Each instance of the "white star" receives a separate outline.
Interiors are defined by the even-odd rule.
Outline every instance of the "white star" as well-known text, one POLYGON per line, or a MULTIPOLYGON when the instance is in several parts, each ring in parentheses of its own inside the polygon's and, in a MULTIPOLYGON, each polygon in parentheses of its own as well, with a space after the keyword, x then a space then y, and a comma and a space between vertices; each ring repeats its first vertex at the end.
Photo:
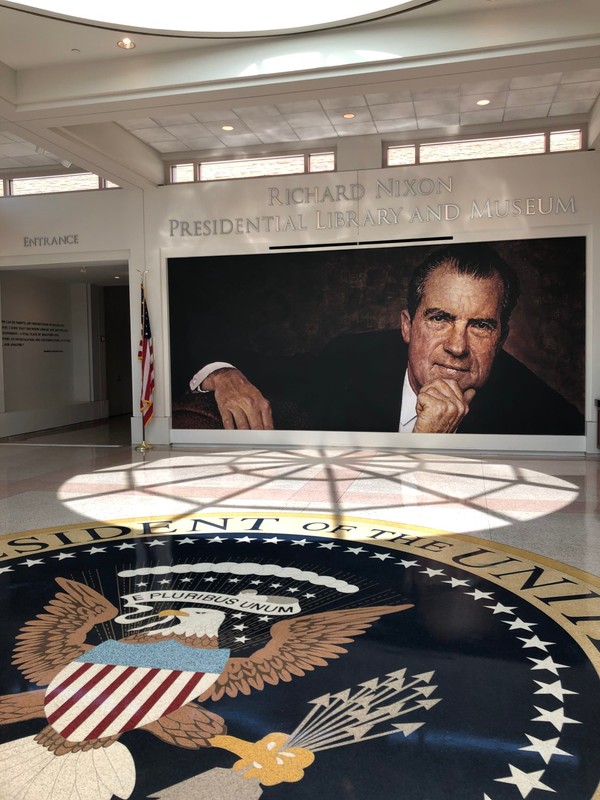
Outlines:
POLYGON ((308 599, 313 598, 317 595, 310 593, 305 593, 304 597, 308 599))
POLYGON ((493 593, 487 592, 483 592, 477 589, 472 592, 467 592, 464 594, 468 595, 473 596, 474 600, 477 601, 481 599, 489 600, 493 599, 493 593))
POLYGON ((169 584, 171 583, 170 579, 164 579, 158 582, 158 583, 162 585, 163 584, 169 584))
POLYGON ((459 586, 469 586, 471 581, 458 579, 452 577, 448 580, 442 582, 445 583, 451 584, 452 588, 455 588, 459 586))
POLYGON ((263 616, 259 618, 260 621, 265 622, 270 622, 271 620, 271 618, 267 616, 263 616))
POLYGON ((63 560, 69 558, 76 558, 75 553, 61 553, 56 556, 52 556, 55 558, 59 560, 63 560))
POLYGON ((268 544, 274 544, 276 545, 284 540, 275 536, 274 537, 267 539, 263 539, 263 543, 268 544))
POLYGON ((492 610, 494 614, 505 613, 509 614, 514 615, 514 611, 516 607, 511 607, 505 606, 499 602, 494 606, 485 606, 492 610))
POLYGON ((319 543, 317 547, 331 550, 334 548, 340 547, 340 545, 337 545, 331 542, 329 543, 319 543))
POLYGON ((194 544, 195 540, 189 537, 186 537, 180 540, 177 540, 178 544, 194 544))
POLYGON ((531 648, 535 648, 547 651, 546 645, 552 645, 556 643, 543 641, 536 635, 530 639, 525 639, 520 637, 516 637, 525 644, 523 644, 523 649, 531 648))
POLYGON ((7 566, 9 567, 0 567, 0 574, 11 571, 15 571, 11 568, 13 567, 7 566))
POLYGON ((143 581, 140 581, 136 583, 136 587, 144 587, 148 585, 148 583, 143 581))
POLYGON ((163 541, 158 539, 154 539, 154 540, 147 542, 147 543, 150 547, 159 546, 165 546, 167 541, 163 541))
POLYGON ((369 558, 371 558, 378 559, 382 561, 392 558, 392 555, 388 553, 378 554, 380 553, 376 553, 369 558))
POLYGON ((236 578, 231 578, 233 579, 228 579, 228 582, 235 583, 241 582, 240 581, 240 579, 236 578))
POLYGON ((528 657, 528 660, 534 662, 535 666, 531 667, 531 670, 546 670, 558 676, 558 669, 571 668, 567 665, 559 664, 553 660, 551 656, 548 656, 543 659, 537 659, 532 657, 528 657))
POLYGON ((243 613, 239 612, 232 614, 232 618, 239 619, 244 617, 245 616, 243 613))
POLYGON ((571 754, 557 747, 556 746, 559 740, 559 737, 546 740, 542 740, 527 734, 526 735, 531 743, 531 745, 519 748, 520 750, 536 752, 540 755, 546 764, 548 764, 553 755, 561 755, 570 757, 574 757, 571 754))
POLYGON ((401 565, 407 568, 414 567, 418 566, 419 562, 415 560, 410 561, 408 560, 400 560, 397 565, 401 565))
POLYGON ((131 549, 135 549, 135 544, 133 543, 123 543, 119 545, 118 545, 116 549, 120 550, 131 549))
POLYGON ((207 582, 213 582, 217 579, 214 577, 207 577, 202 580, 205 580, 207 582))
POLYGON ((555 792, 552 788, 541 782, 540 779, 545 770, 536 771, 529 773, 523 771, 509 764, 511 773, 511 777, 495 779, 497 781, 515 785, 519 791, 522 798, 525 798, 535 789, 546 791, 555 792))
POLYGON ((509 630, 513 630, 522 629, 531 632, 531 628, 538 623, 529 623, 525 622, 519 618, 515 618, 514 620, 500 620, 504 623, 509 625, 509 630))
POLYGON ((256 538, 252 538, 246 535, 246 536, 238 538, 235 539, 236 542, 241 543, 250 543, 256 541, 256 538))
POLYGON ((250 582, 251 585, 259 585, 263 582, 262 581, 257 579, 250 582))
POLYGON ((242 623, 243 624, 235 625, 234 624, 233 629, 236 630, 245 630, 247 626, 246 625, 242 623))
POLYGON ((570 690, 564 689, 559 679, 553 683, 546 683, 536 680, 535 681, 541 688, 535 691, 535 694, 548 694, 556 697, 559 701, 563 702, 564 696, 569 694, 573 695, 578 693, 570 690))
POLYGON ((552 711, 534 706, 537 711, 540 712, 540 716, 536 718, 532 718, 532 721, 541 722, 547 722, 551 724, 561 733, 563 725, 568 723, 575 724, 581 724, 579 721, 566 717, 564 713, 564 709, 561 707, 552 711))
POLYGON ((439 569, 438 570, 431 568, 427 568, 425 569, 420 571, 420 574, 426 574, 430 577, 440 576, 441 575, 445 575, 444 571, 439 569))
POLYGON ((347 553, 350 553, 358 555, 359 554, 366 551, 365 549, 359 546, 358 547, 352 548, 348 548, 344 551, 347 553))
POLYGON ((26 561, 22 562, 20 562, 20 565, 24 565, 30 568, 31 567, 35 565, 43 564, 44 563, 43 559, 26 559, 26 561))
POLYGON ((281 587, 281 584, 277 583, 274 583, 270 585, 272 589, 273 588, 276 589, 281 587))
POLYGON ((236 637, 235 640, 237 642, 244 643, 249 640, 248 639, 246 636, 241 636, 243 637, 236 637))
POLYGON ((217 536, 210 538, 206 541, 210 544, 215 543, 221 543, 225 541, 225 539, 221 537, 217 536))
POLYGON ((297 588, 289 588, 285 591, 288 591, 290 593, 295 593, 299 591, 299 589, 297 588))
POLYGON ((92 546, 89 550, 83 551, 91 554, 102 553, 106 552, 106 547, 98 547, 92 546))
POLYGON ((188 582, 192 582, 192 579, 188 577, 184 578, 181 578, 180 581, 183 582, 187 583, 188 582))
POLYGON ((308 540, 304 539, 300 539, 302 540, 292 540, 291 543, 293 545, 305 546, 308 542, 308 540))

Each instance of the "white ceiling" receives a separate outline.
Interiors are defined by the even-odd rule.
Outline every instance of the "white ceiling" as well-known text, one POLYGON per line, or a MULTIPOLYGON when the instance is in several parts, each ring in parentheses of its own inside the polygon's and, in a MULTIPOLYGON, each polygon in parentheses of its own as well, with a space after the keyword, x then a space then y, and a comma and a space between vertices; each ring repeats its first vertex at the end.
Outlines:
POLYGON ((29 14, 0 1, 0 177, 53 167, 66 160, 128 188, 149 188, 163 182, 165 160, 203 154, 214 156, 325 145, 342 148, 352 136, 367 136, 386 141, 514 131, 531 128, 589 125, 591 145, 600 134, 600 9, 598 0, 438 0, 381 22, 367 22, 346 28, 283 36, 221 40, 135 34, 136 50, 120 51, 115 41, 128 31, 111 31, 29 14), (353 120, 342 119, 347 110, 356 114, 353 120), (234 125, 231 133, 222 131, 223 124, 234 125), (482 98, 491 100, 487 106, 475 105, 482 98))

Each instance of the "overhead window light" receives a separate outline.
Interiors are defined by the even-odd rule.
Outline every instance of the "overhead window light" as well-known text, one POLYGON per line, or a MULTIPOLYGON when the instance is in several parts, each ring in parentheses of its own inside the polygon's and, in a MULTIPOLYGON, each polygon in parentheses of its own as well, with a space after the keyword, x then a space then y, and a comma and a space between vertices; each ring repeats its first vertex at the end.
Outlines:
POLYGON ((167 3, 151 3, 138 0, 86 0, 37 0, 33 3, 9 3, 31 9, 49 16, 132 32, 159 32, 165 35, 261 35, 267 33, 303 31, 326 28, 339 25, 377 19, 429 4, 433 0, 396 0, 392 3, 387 0, 334 0, 328 3, 316 0, 300 3, 249 3, 245 0, 231 0, 227 3, 192 3, 188 0, 171 0, 167 3))
POLYGON ((125 37, 116 43, 120 48, 128 50, 133 49, 137 46, 135 44, 129 37, 125 37))
POLYGON ((491 101, 488 99, 481 99, 476 102, 476 104, 479 106, 486 106, 486 105, 490 104, 491 101))

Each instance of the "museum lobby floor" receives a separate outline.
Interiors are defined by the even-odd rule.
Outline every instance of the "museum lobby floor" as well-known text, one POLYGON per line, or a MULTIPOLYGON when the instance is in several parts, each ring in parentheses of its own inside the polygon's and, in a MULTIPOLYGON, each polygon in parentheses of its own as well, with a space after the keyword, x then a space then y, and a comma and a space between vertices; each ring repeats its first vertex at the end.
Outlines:
POLYGON ((118 421, 0 441, 0 593, 3 658, 0 668, 0 800, 68 800, 172 798, 368 798, 372 800, 505 800, 553 796, 567 800, 590 800, 600 795, 598 654, 600 599, 600 458, 592 457, 426 452, 340 448, 171 447, 139 453, 129 444, 127 421, 118 421), (174 690, 169 683, 201 675, 203 683, 174 690), (83 668, 101 670, 87 685, 78 674, 83 668), (138 659, 131 652, 162 653, 138 659))

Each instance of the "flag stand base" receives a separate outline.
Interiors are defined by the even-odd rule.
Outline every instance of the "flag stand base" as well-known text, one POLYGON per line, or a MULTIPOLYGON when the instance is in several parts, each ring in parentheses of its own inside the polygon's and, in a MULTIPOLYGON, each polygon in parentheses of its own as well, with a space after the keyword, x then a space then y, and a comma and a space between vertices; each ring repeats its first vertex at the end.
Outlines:
POLYGON ((148 451, 149 450, 153 449, 152 445, 148 444, 144 439, 141 444, 135 447, 135 450, 138 452, 144 453, 148 451))

